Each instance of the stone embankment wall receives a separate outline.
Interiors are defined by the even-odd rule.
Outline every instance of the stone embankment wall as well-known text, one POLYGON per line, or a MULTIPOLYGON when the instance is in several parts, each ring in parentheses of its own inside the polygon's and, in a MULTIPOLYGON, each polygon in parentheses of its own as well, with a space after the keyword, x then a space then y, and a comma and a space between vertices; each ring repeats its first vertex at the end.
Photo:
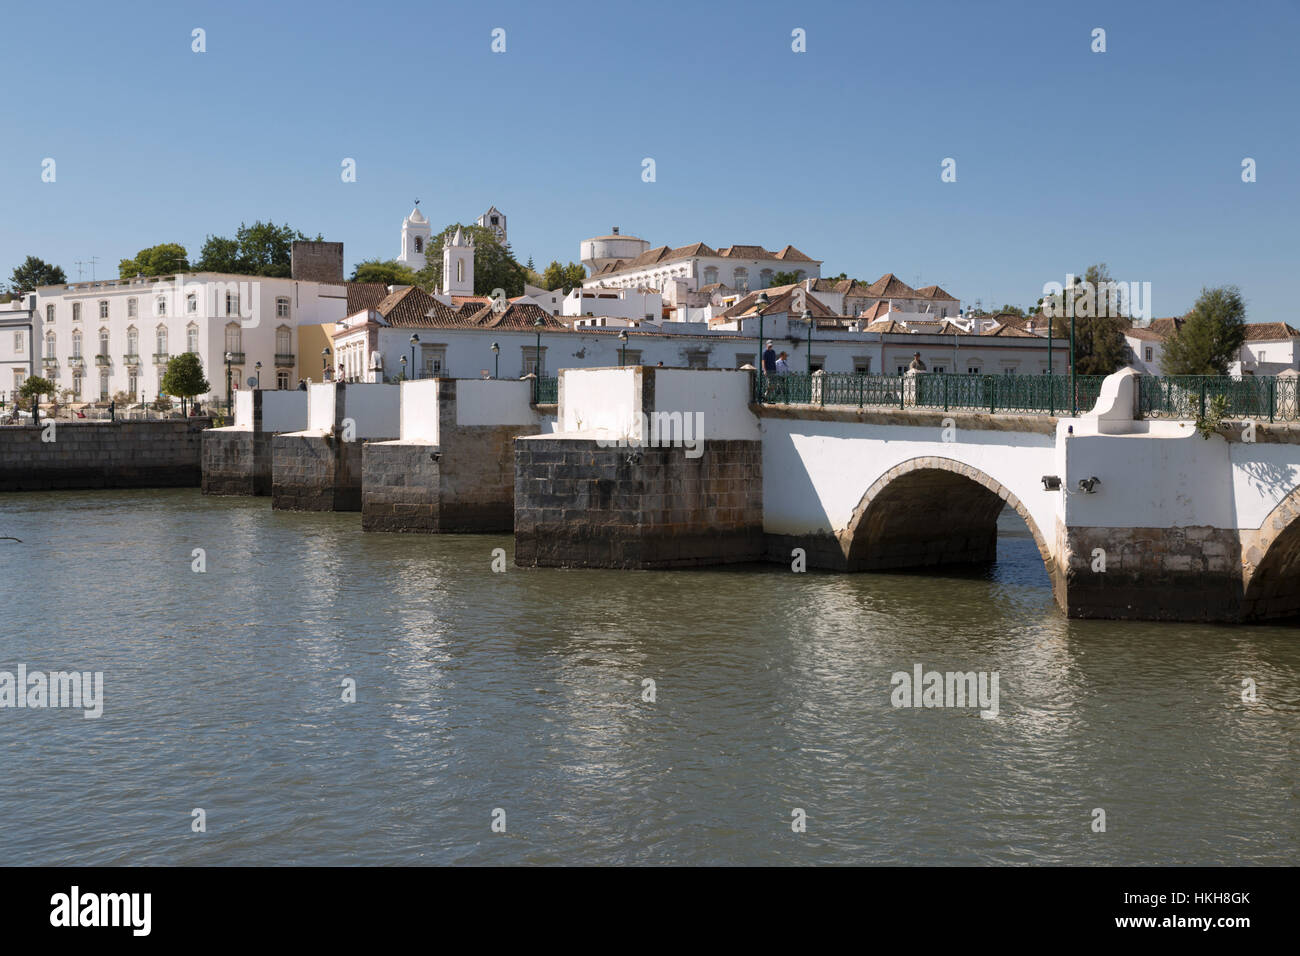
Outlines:
POLYGON ((201 435, 212 424, 209 418, 126 422, 57 421, 49 430, 46 425, 0 427, 0 491, 21 491, 73 489, 173 487, 199 487, 201 480, 201 435))

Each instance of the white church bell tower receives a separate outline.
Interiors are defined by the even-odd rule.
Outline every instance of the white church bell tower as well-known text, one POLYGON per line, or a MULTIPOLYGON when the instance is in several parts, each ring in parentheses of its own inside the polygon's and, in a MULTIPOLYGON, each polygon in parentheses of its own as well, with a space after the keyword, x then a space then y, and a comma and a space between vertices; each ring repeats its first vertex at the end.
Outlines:
POLYGON ((403 222, 400 255, 395 260, 417 272, 427 264, 427 249, 431 234, 431 228, 427 219, 419 209, 419 200, 417 199, 413 210, 403 222))
POLYGON ((454 235, 443 244, 443 280, 442 285, 444 294, 469 296, 474 294, 474 248, 472 236, 468 235, 458 226, 454 235))

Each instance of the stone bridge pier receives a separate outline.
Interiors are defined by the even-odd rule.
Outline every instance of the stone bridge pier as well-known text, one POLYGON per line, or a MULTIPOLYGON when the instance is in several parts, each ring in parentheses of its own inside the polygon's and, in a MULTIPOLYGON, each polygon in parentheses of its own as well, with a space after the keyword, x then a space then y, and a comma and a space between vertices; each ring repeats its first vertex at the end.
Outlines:
POLYGON ((512 531, 514 520, 514 438, 550 427, 551 420, 531 404, 532 381, 437 378, 401 383, 399 440, 366 443, 363 450, 362 523, 363 530, 435 533, 460 532, 498 533, 512 531))
POLYGON ((363 445, 367 441, 391 440, 399 436, 399 385, 355 383, 317 383, 308 386, 307 426, 304 430, 276 435, 272 441, 272 508, 282 510, 327 511, 360 511, 362 506, 363 445))
POLYGON ((307 426, 308 393, 296 390, 258 390, 239 390, 235 396, 235 423, 231 426, 203 431, 202 441, 202 490, 203 494, 264 496, 272 493, 273 438, 278 434, 299 431, 307 426))

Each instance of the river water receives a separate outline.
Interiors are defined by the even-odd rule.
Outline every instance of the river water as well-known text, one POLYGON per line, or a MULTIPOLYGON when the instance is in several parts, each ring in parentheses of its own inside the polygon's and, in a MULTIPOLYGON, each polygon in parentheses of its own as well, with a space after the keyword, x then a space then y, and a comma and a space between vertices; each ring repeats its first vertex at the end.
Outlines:
POLYGON ((1300 862, 1300 629, 1068 621, 1056 610, 1039 556, 1019 519, 1004 515, 997 566, 970 575, 798 574, 779 566, 673 572, 491 570, 495 547, 512 556, 511 537, 361 534, 358 515, 273 513, 267 499, 206 499, 195 490, 5 494, 0 507, 0 540, 0 671, 103 671, 103 716, 90 720, 74 709, 0 708, 0 851, 6 864, 512 864, 581 863, 768 864, 840 863, 1293 864, 1300 862), (999 715, 985 720, 971 707, 894 708, 891 675, 923 669, 999 673, 999 715), (1257 684, 1258 702, 1242 702, 1242 680, 1257 684), (193 832, 194 809, 203 809, 207 832, 193 832), (194 549, 204 549, 205 572, 192 571, 194 549), (356 702, 343 701, 345 680, 355 681, 356 702), (796 808, 806 813, 806 831, 795 833, 796 808))

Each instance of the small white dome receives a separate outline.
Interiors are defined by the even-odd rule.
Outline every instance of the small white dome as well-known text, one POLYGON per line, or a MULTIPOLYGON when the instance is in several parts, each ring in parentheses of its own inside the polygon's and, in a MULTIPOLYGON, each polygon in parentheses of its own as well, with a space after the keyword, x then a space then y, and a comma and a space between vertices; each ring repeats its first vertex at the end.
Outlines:
POLYGON ((427 219, 419 209, 417 205, 407 218, 407 221, 413 223, 426 223, 427 219))

